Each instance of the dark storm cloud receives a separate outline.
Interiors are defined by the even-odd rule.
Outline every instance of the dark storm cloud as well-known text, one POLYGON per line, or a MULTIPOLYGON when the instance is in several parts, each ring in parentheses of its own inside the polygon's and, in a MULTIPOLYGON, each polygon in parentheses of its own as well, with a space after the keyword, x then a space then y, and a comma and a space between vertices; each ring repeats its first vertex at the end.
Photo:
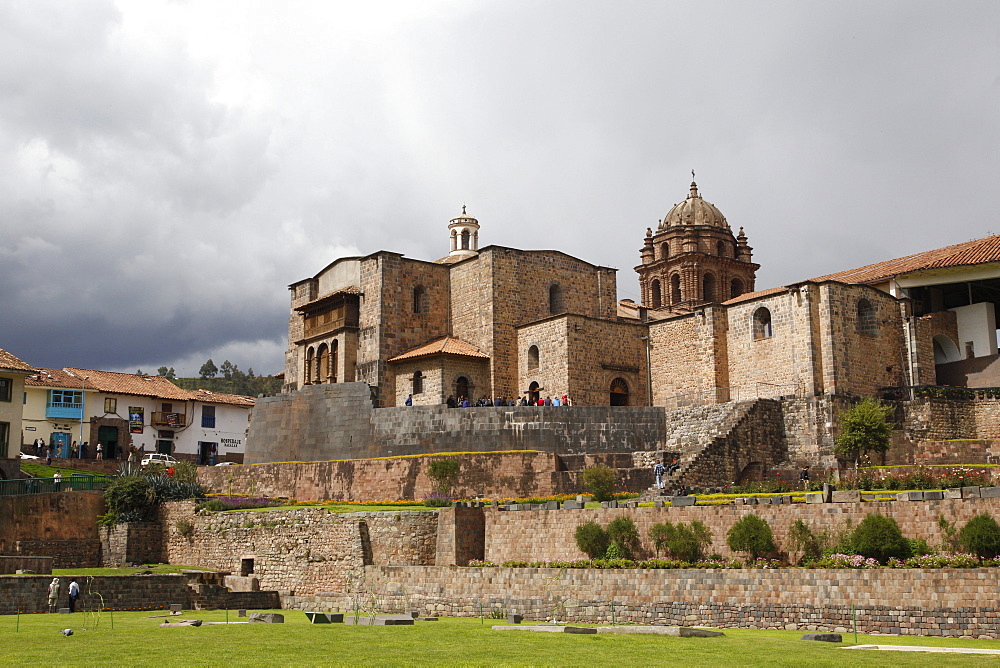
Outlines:
POLYGON ((287 314, 287 285, 316 272, 338 255, 394 250, 427 260, 447 253, 446 223, 466 203, 482 224, 481 242, 527 248, 557 248, 592 262, 619 267, 620 296, 637 298, 633 271, 644 232, 685 196, 693 167, 705 198, 719 206, 733 227, 745 226, 759 263, 761 288, 999 232, 997 199, 1000 7, 993 3, 449 2, 305 3, 246 12, 236 3, 121 2, 34 3, 0 5, 0 231, 0 345, 34 364, 131 369, 184 365, 192 373, 210 355, 267 373, 281 370, 287 314))

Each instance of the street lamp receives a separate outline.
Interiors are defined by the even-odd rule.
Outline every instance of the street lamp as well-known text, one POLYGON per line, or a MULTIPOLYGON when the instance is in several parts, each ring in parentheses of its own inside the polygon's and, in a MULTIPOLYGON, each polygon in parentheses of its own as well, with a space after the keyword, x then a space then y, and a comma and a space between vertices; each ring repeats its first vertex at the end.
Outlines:
POLYGON ((78 454, 82 459, 84 439, 83 440, 84 432, 85 402, 85 395, 86 381, 90 377, 85 375, 82 379, 81 408, 80 427, 80 436, 78 454))

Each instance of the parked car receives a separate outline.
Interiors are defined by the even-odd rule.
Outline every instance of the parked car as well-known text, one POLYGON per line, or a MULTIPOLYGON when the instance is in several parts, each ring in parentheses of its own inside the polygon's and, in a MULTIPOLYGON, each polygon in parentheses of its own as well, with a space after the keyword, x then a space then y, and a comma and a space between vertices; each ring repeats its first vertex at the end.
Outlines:
POLYGON ((178 463, 176 459, 169 455, 161 453, 146 453, 143 457, 140 463, 140 466, 144 467, 150 464, 162 464, 167 467, 173 467, 178 463))
POLYGON ((228 461, 224 462, 223 462, 216 464, 214 465, 216 466, 224 466, 237 465, 236 462, 228 461))

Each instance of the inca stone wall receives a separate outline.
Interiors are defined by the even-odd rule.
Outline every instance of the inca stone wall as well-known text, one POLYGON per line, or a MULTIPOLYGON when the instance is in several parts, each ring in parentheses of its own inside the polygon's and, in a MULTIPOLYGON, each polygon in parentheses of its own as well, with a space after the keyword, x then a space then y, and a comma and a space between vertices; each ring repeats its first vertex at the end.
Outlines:
POLYGON ((315 508, 247 513, 222 513, 193 514, 193 502, 172 502, 165 505, 161 512, 166 556, 169 562, 220 570, 258 579, 262 590, 284 590, 308 593, 343 590, 352 574, 366 564, 434 564, 436 559, 437 512, 404 510, 394 513, 358 513, 338 514, 322 508, 315 508))
POLYGON ((76 567, 99 567, 100 545, 96 519, 106 511, 102 493, 98 491, 82 491, 0 497, 0 554, 55 557, 55 568, 76 567))
POLYGON ((617 516, 626 515, 634 521, 642 538, 641 558, 653 558, 655 554, 647 537, 653 523, 702 521, 712 531, 713 541, 706 553, 733 556, 726 543, 726 533, 742 516, 753 513, 765 520, 772 529, 779 550, 788 551, 787 534, 790 526, 799 518, 816 533, 826 530, 836 534, 850 526, 855 527, 869 513, 878 513, 895 518, 907 538, 924 538, 932 545, 940 545, 945 537, 937 519, 942 515, 959 528, 974 515, 985 512, 1000 518, 1000 499, 946 499, 935 501, 915 501, 739 506, 733 505, 654 508, 646 507, 635 508, 529 511, 485 511, 485 558, 496 563, 509 560, 540 561, 581 559, 587 556, 576 547, 574 535, 577 526, 591 519, 604 526, 617 516))
MULTIPOLYGON (((826 569, 660 570, 398 567, 365 567, 365 578, 356 595, 373 591, 383 612, 416 610, 438 615, 479 616, 481 604, 488 611, 516 612, 531 620, 555 619, 591 623, 623 623, 746 628, 767 628, 847 632, 852 623, 852 605, 856 606, 859 632, 1000 638, 1000 609, 995 600, 1000 583, 1000 569, 922 569, 832 570, 826 569)), ((351 612, 353 599, 350 594, 315 597, 284 597, 283 608, 351 612)))

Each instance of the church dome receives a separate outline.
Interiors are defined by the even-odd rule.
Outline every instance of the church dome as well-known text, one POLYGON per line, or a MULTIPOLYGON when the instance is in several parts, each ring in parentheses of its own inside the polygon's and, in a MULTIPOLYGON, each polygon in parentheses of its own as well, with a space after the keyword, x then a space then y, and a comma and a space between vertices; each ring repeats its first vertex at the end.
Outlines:
POLYGON ((692 181, 688 198, 673 207, 664 218, 657 229, 664 230, 675 226, 692 225, 706 225, 729 230, 729 226, 724 216, 717 207, 703 199, 698 192, 696 183, 692 181))

